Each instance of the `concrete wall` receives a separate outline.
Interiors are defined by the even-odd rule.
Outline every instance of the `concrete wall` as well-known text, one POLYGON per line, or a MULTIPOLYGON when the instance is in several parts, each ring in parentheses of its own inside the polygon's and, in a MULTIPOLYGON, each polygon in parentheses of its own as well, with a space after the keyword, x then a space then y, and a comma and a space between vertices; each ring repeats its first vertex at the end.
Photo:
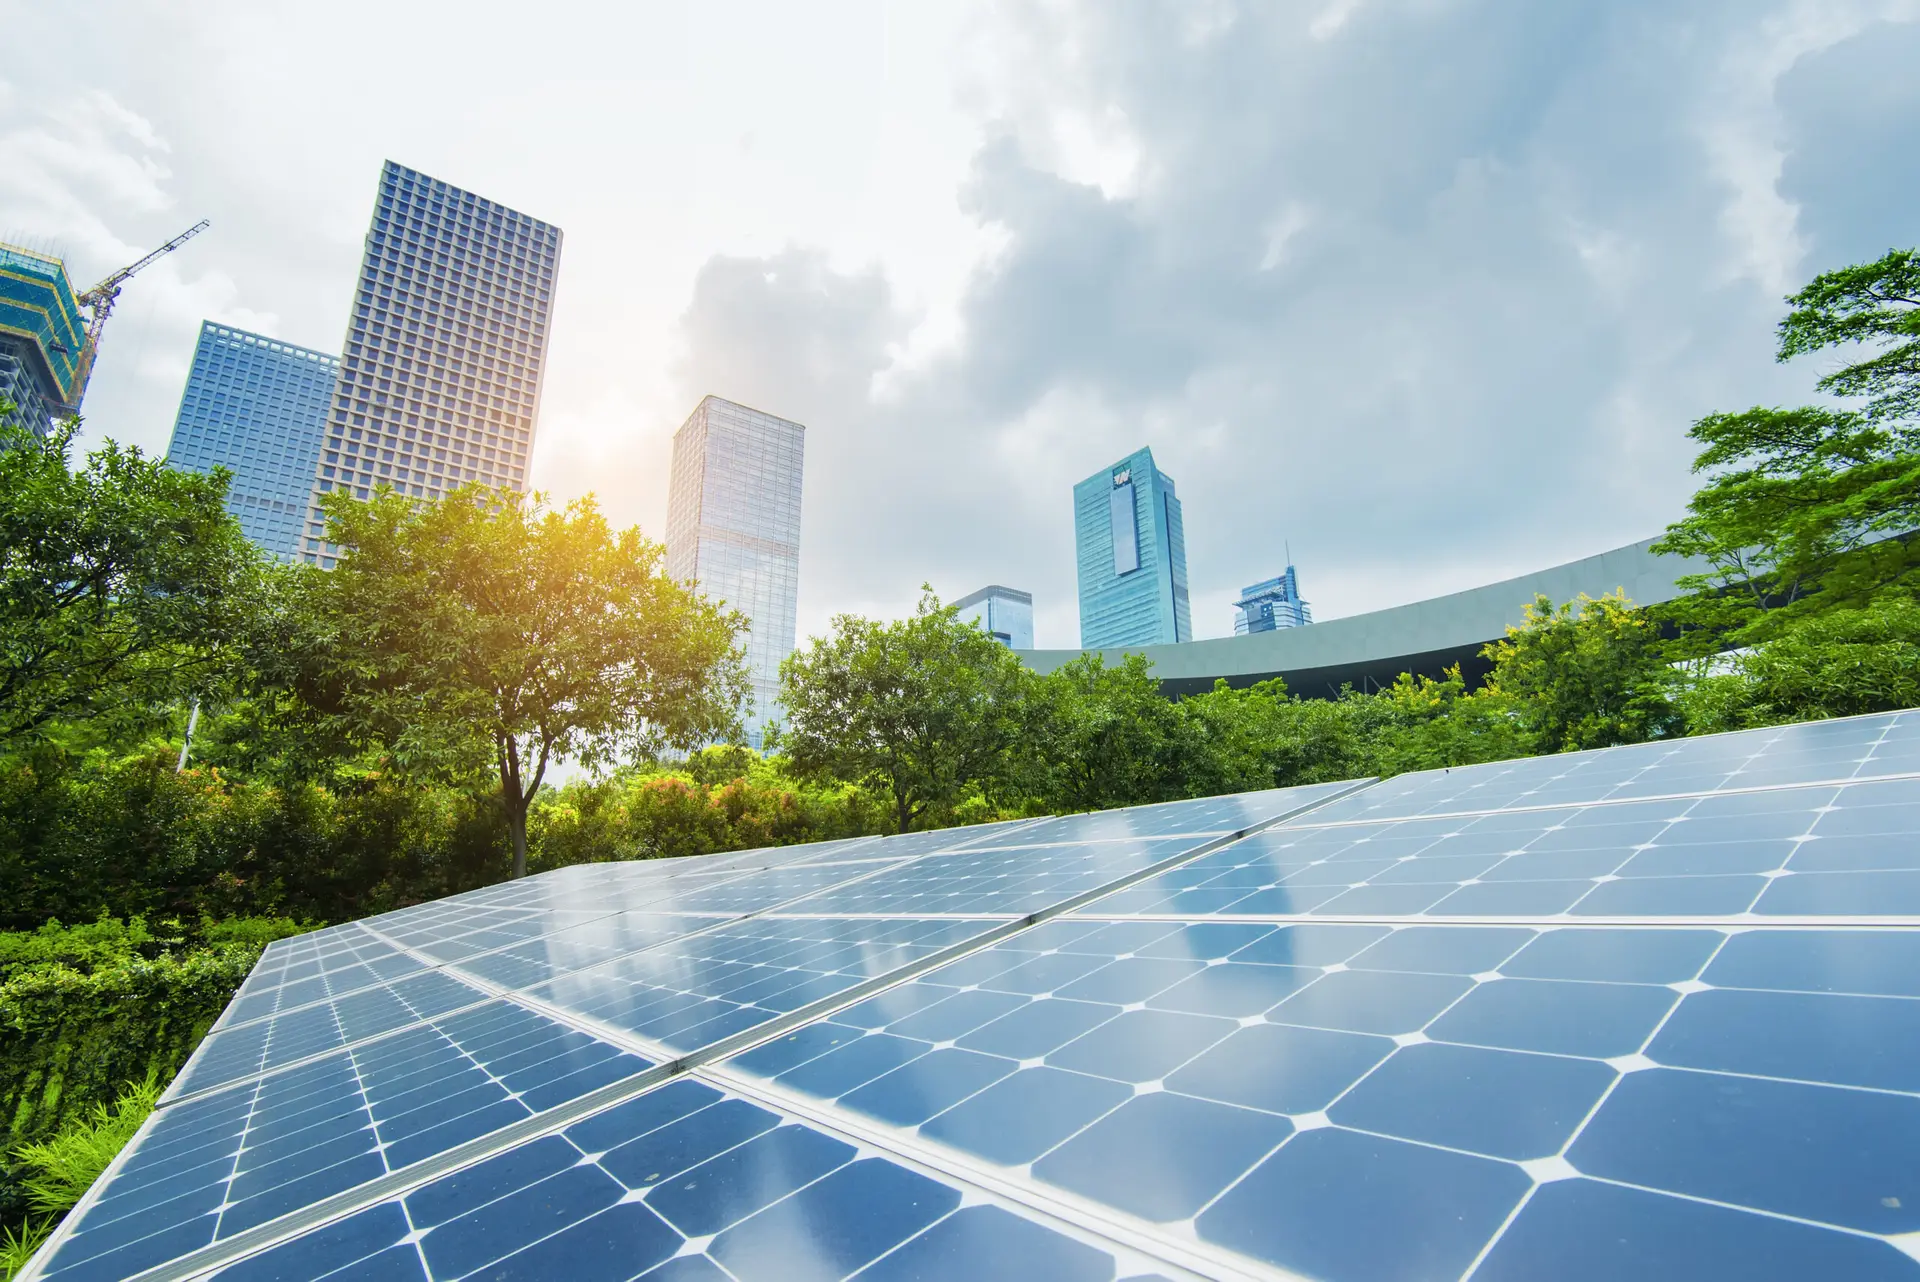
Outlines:
MULTIPOLYGON (((1392 608, 1268 633, 1100 651, 1110 665, 1131 652, 1146 655, 1168 694, 1184 694, 1210 689, 1219 677, 1238 687, 1280 675, 1294 692, 1311 698, 1333 695, 1346 683, 1363 690, 1389 683, 1402 671, 1434 676, 1456 662, 1472 677, 1485 670, 1477 651, 1522 621, 1524 607, 1539 593, 1561 603, 1584 593, 1596 597, 1622 588, 1635 604, 1657 604, 1678 596, 1675 579, 1705 568, 1701 562, 1651 554, 1651 539, 1483 587, 1392 608)), ((1016 652, 1035 671, 1046 673, 1080 656, 1080 650, 1033 650, 1016 652)))

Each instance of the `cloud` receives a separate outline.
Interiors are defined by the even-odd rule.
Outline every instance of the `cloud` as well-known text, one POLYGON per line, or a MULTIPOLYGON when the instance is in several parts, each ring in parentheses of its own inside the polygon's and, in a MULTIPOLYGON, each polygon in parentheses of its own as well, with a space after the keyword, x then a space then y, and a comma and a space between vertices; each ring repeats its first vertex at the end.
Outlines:
POLYGON ((951 349, 905 372, 886 369, 900 317, 879 275, 839 273, 801 251, 710 263, 684 327, 690 369, 731 369, 776 414, 807 402, 809 543, 803 568, 803 625, 852 602, 902 609, 923 577, 952 595, 993 580, 1035 590, 1043 644, 1075 642, 1069 487, 1137 444, 1150 444, 1184 498, 1198 633, 1225 634, 1236 588, 1278 572, 1287 540, 1323 618, 1465 587, 1648 536, 1675 517, 1691 488, 1686 424, 1711 409, 1805 396, 1810 376, 1770 361, 1780 294, 1826 263, 1825 244, 1911 243, 1912 91, 1905 67, 1915 27, 1874 28, 1906 6, 1574 4, 1537 6, 1336 3, 1305 14, 1264 5, 1216 6, 1200 24, 1183 7, 1088 3, 1000 9, 998 79, 982 96, 984 140, 958 198, 995 243, 964 285, 951 349), (1849 88, 1861 73, 1877 77, 1871 112, 1849 88))

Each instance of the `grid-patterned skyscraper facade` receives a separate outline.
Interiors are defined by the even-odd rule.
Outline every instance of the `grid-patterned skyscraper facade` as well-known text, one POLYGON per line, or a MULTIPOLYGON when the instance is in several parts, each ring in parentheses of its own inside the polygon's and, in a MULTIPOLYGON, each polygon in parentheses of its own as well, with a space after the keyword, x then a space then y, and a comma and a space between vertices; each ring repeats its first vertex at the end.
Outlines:
POLYGON ((324 543, 318 496, 339 488, 365 499, 381 483, 408 495, 432 499, 468 481, 522 492, 534 434, 562 236, 558 228, 389 161, 383 170, 313 491, 303 549, 305 559, 330 567, 337 549, 324 543))
POLYGON ((758 748, 766 724, 775 718, 779 665, 795 644, 804 438, 804 426, 709 395, 674 435, 666 538, 668 574, 678 580, 695 582, 703 594, 750 619, 746 651, 755 704, 747 718, 748 741, 758 748))
POLYGON ((167 453, 167 461, 175 467, 204 473, 220 465, 234 473, 226 504, 249 538, 278 559, 293 560, 299 553, 315 468, 339 367, 338 357, 208 321, 204 321, 167 453))
POLYGON ((1074 490, 1080 622, 1083 648, 1186 642, 1192 639, 1182 512, 1172 479, 1156 468, 1150 450, 1145 448, 1077 484, 1074 490))

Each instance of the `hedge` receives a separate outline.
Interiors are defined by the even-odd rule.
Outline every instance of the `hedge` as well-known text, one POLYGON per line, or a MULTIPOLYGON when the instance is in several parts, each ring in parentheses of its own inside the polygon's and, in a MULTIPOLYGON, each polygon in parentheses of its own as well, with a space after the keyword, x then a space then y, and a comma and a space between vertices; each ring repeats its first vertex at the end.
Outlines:
MULTIPOLYGON (((126 1084, 149 1077, 165 1083, 176 1073, 257 961, 261 947, 245 943, 229 943, 180 954, 163 954, 153 959, 131 958, 85 973, 56 963, 19 971, 0 986, 0 1104, 6 1124, 2 1152, 53 1136, 63 1123, 117 1097, 126 1084)), ((9 1175, 0 1186, 0 1208, 10 1209, 22 1196, 9 1175)))

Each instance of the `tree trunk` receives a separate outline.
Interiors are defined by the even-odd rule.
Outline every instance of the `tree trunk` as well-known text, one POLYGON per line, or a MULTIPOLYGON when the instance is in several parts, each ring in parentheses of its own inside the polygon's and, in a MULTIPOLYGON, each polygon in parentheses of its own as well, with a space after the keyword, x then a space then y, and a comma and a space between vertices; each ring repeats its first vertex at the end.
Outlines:
POLYGON ((513 843, 513 862, 512 877, 516 879, 523 878, 527 872, 526 809, 524 804, 516 806, 510 798, 508 804, 508 814, 513 843))

